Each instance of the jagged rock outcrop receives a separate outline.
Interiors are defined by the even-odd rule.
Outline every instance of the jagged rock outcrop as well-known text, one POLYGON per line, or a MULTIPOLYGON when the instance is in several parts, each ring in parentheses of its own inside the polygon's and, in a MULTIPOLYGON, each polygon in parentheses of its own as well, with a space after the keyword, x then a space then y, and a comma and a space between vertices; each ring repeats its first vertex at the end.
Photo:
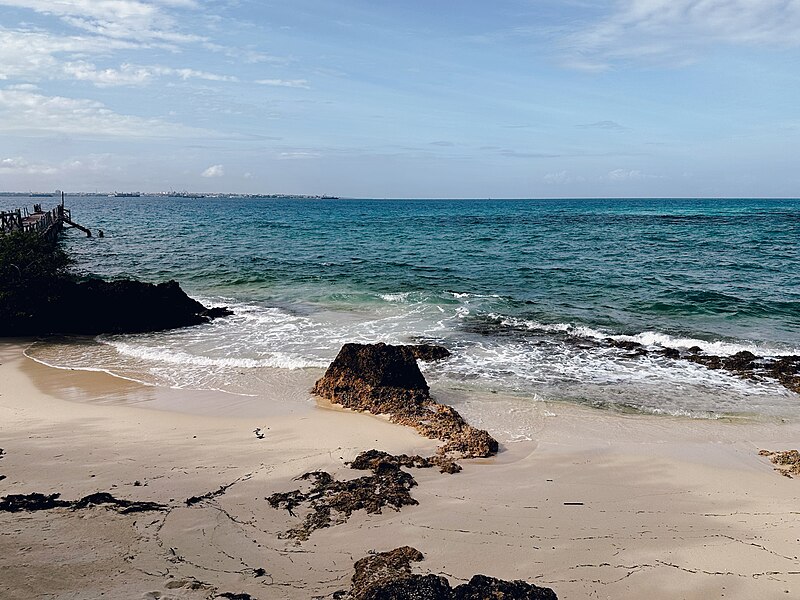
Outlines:
POLYGON ((355 564, 350 590, 338 592, 333 596, 338 600, 558 600, 554 590, 533 585, 523 581, 506 581, 481 575, 474 575, 469 582, 453 588, 445 577, 431 574, 421 575, 412 573, 411 563, 423 560, 423 553, 407 545, 388 552, 377 553, 358 560, 355 564))
POLYGON ((443 440, 444 444, 439 450, 439 454, 456 454, 465 458, 490 456, 498 452, 498 442, 485 431, 475 428, 468 424, 454 408, 435 402, 430 396, 428 385, 418 367, 414 353, 410 346, 395 346, 382 343, 372 344, 360 344, 350 343, 343 346, 323 377, 314 386, 313 393, 348 408, 379 414, 388 415, 391 421, 413 427, 426 437, 443 440))
POLYGON ((13 312, 0 325, 0 334, 9 336, 63 334, 136 333, 171 329, 205 323, 215 318, 233 314, 226 308, 208 308, 188 296, 175 281, 153 284, 130 280, 107 281, 96 279, 77 282, 67 278, 51 283, 48 296, 39 300, 29 300, 23 305, 15 306, 13 312))

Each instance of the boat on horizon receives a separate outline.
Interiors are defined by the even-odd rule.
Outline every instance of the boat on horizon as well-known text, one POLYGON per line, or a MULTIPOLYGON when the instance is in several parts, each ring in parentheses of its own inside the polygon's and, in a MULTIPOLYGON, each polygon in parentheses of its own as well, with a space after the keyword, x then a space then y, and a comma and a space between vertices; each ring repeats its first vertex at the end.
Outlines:
POLYGON ((139 197, 142 195, 138 192, 114 192, 113 194, 109 194, 109 197, 127 198, 130 197, 139 197))

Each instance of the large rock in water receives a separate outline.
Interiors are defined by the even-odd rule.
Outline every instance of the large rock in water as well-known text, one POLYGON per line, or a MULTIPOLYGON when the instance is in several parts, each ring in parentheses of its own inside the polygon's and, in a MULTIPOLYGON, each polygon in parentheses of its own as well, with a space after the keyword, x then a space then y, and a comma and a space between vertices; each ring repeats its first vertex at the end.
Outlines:
POLYGON ((109 281, 92 279, 75 285, 63 298, 63 306, 68 311, 64 333, 133 333, 171 329, 205 323, 216 317, 232 314, 226 309, 209 309, 199 302, 189 297, 174 280, 158 284, 152 284, 129 280, 109 281))
POLYGON ((343 346, 323 377, 315 385, 313 393, 340 405, 356 410, 388 415, 392 421, 414 427, 426 437, 443 440, 445 444, 440 448, 440 454, 455 452, 465 457, 486 457, 495 454, 498 449, 498 442, 485 431, 477 429, 468 424, 454 408, 436 402, 429 396, 429 388, 417 364, 413 347, 382 344, 360 344, 350 343, 343 346))
POLYGON ((170 329, 206 323, 214 318, 232 314, 227 308, 208 308, 188 296, 175 281, 153 284, 130 280, 105 281, 98 279, 90 279, 82 282, 63 280, 55 283, 48 296, 37 303, 30 303, 15 313, 14 317, 4 322, 0 335, 93 334, 106 333, 137 333, 170 329))

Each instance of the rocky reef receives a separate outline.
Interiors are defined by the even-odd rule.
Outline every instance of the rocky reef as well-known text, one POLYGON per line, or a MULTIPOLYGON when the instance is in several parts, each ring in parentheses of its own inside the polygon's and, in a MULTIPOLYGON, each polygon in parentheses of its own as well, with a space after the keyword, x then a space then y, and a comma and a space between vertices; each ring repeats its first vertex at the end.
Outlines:
POLYGON ((507 581, 481 575, 475 575, 466 583, 453 588, 445 577, 433 574, 423 575, 412 573, 411 563, 423 560, 424 556, 419 550, 408 546, 403 546, 387 552, 377 553, 358 560, 354 566, 354 572, 350 589, 337 592, 332 596, 337 600, 539 600, 558 600, 554 591, 548 588, 539 587, 520 580, 507 581))
MULTIPOLYGON (((438 403, 431 398, 429 388, 417 364, 413 347, 383 344, 362 344, 350 343, 343 346, 323 377, 317 381, 313 389, 314 393, 332 402, 357 411, 365 411, 378 415, 387 415, 393 422, 413 427, 427 438, 443 440, 444 444, 438 450, 439 456, 458 456, 463 458, 486 457, 494 455, 498 450, 498 442, 487 433, 468 424, 454 408, 438 403)), ((431 355, 427 349, 424 354, 431 355)))
POLYGON ((781 385, 794 392, 800 393, 800 356, 793 355, 773 357, 759 356, 747 351, 743 351, 727 356, 723 356, 705 353, 698 345, 684 350, 668 347, 661 347, 655 350, 649 349, 637 342, 616 340, 612 338, 607 338, 602 341, 603 345, 622 349, 629 352, 628 357, 633 358, 650 354, 659 354, 668 358, 686 360, 706 367, 713 370, 724 370, 746 379, 757 379, 761 378, 777 380, 781 385))

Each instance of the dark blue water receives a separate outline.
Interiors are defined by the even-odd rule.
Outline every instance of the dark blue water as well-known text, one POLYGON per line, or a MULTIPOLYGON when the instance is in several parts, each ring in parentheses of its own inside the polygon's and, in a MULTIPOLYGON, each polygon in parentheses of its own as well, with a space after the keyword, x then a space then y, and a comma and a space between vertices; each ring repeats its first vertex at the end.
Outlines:
POLYGON ((443 342, 458 352, 448 366, 434 366, 428 376, 444 385, 542 398, 692 415, 782 412, 799 399, 769 382, 749 382, 666 358, 632 359, 607 348, 582 348, 575 342, 613 336, 654 346, 697 346, 726 355, 745 348, 763 354, 800 353, 800 200, 726 200, 678 199, 616 200, 336 200, 125 198, 88 197, 67 199, 77 222, 106 232, 106 238, 88 240, 72 232, 65 242, 82 272, 110 276, 134 276, 151 281, 175 278, 194 296, 238 306, 238 316, 230 322, 182 333, 101 340, 121 355, 148 361, 152 372, 172 364, 171 383, 206 385, 190 372, 183 383, 179 367, 293 368, 325 365, 344 340, 399 341, 422 339, 443 342))

